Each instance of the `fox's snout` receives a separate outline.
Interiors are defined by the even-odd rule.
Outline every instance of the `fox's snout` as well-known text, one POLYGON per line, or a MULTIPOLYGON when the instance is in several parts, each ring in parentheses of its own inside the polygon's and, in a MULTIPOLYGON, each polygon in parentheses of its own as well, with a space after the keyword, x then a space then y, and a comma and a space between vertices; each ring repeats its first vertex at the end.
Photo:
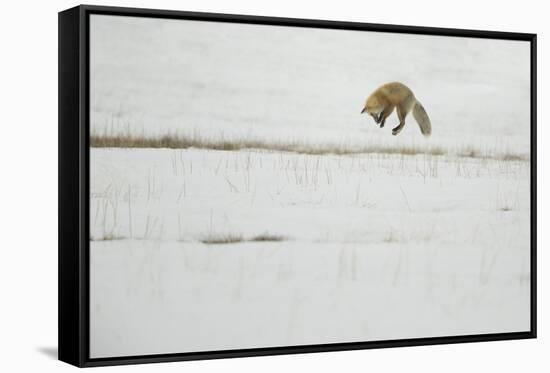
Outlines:
POLYGON ((365 113, 366 109, 366 107, 365 107, 361 110, 361 114, 365 113))

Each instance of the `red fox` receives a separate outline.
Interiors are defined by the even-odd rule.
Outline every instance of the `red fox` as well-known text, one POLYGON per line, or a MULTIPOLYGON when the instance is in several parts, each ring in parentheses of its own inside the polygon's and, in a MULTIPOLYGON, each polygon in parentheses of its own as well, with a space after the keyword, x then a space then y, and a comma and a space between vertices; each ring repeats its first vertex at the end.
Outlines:
POLYGON ((397 113, 399 120, 399 125, 392 129, 392 134, 397 135, 403 128, 405 124, 405 118, 411 110, 415 119, 418 124, 423 135, 428 137, 431 133, 431 122, 424 108, 416 98, 411 90, 403 84, 398 82, 391 82, 380 87, 369 96, 361 113, 368 113, 373 117, 376 123, 380 125, 380 128, 384 127, 386 118, 393 112, 394 108, 397 108, 397 113))

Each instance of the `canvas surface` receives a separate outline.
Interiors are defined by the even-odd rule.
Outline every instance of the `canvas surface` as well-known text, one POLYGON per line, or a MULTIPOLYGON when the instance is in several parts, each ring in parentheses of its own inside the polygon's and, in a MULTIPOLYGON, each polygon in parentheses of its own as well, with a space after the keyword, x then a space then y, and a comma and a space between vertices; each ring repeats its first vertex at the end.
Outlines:
POLYGON ((90 235, 90 350, 92 358, 152 354, 527 331, 530 325, 530 159, 530 78, 529 42, 251 25, 94 15, 90 17, 90 235), (425 139, 411 114, 399 136, 390 133, 398 121, 395 111, 381 130, 369 116, 359 114, 368 96, 382 84, 394 81, 404 82, 429 113, 433 134, 425 139))

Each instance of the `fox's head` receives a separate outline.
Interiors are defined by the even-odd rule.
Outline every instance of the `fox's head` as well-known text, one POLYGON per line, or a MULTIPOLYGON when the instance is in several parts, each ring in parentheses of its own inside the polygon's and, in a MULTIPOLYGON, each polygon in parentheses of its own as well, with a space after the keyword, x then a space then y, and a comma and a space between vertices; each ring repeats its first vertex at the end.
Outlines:
POLYGON ((366 101, 366 102, 363 109, 362 108, 361 114, 366 113, 372 116, 376 123, 380 123, 379 122, 381 118, 381 114, 383 110, 383 106, 375 95, 371 95, 366 101))

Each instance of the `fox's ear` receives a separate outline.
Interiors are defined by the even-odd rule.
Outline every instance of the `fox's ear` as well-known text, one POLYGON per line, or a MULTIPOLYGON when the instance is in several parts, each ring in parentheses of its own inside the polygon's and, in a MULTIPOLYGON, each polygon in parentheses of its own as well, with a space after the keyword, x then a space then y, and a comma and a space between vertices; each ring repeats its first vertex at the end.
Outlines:
POLYGON ((362 115, 366 110, 366 107, 364 107, 361 112, 362 115))

